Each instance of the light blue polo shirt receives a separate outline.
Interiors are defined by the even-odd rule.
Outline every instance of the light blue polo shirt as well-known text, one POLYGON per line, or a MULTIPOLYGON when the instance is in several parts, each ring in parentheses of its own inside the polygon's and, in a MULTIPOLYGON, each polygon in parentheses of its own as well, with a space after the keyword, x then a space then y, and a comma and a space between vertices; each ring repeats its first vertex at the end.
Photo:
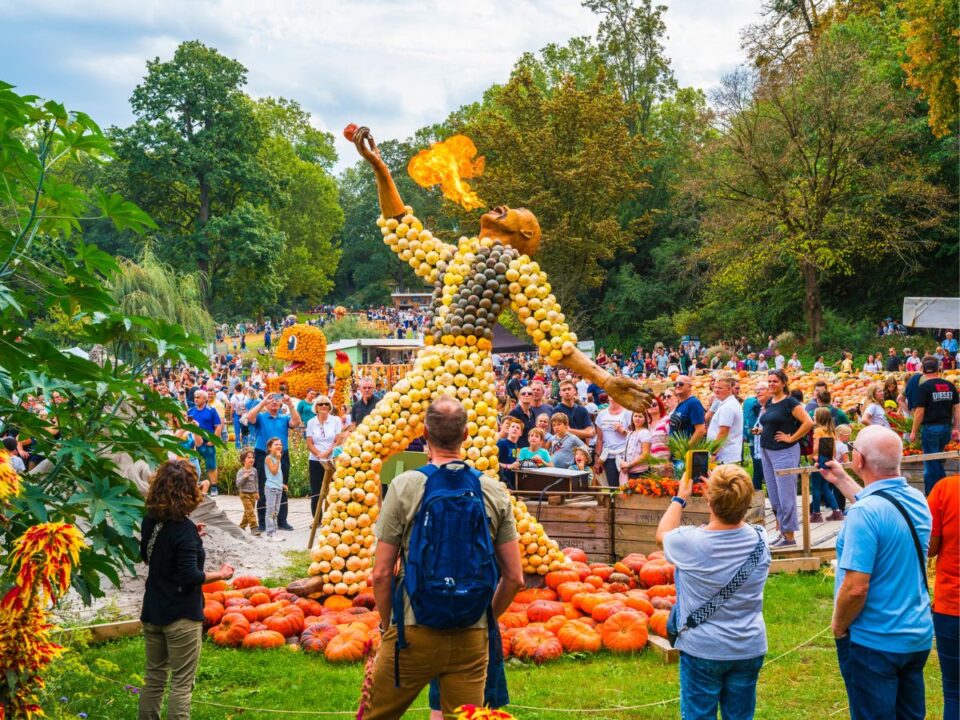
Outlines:
POLYGON ((880 490, 885 490, 894 495, 907 511, 916 530, 926 559, 933 520, 923 494, 909 486, 903 477, 875 481, 856 495, 857 502, 850 507, 837 541, 838 570, 835 580, 835 599, 847 570, 869 574, 871 578, 865 606, 849 628, 851 642, 870 648, 888 652, 907 653, 928 650, 932 647, 933 625, 929 596, 924 586, 914 542, 904 519, 897 509, 883 497, 870 497, 880 490))
POLYGON ((249 427, 254 429, 255 435, 255 449, 266 452, 266 444, 271 437, 279 437, 285 452, 288 448, 289 425, 292 419, 290 415, 279 414, 275 417, 271 417, 269 412, 262 411, 258 414, 255 422, 249 423, 249 427))

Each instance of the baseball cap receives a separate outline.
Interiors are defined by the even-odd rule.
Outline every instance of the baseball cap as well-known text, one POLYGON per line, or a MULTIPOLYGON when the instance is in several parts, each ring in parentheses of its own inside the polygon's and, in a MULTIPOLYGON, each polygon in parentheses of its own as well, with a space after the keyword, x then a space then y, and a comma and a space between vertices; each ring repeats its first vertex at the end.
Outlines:
POLYGON ((588 413, 592 415, 597 415, 599 411, 598 407, 594 402, 589 402, 584 406, 588 413))
POLYGON ((933 373, 938 371, 939 367, 939 361, 934 357, 925 357, 922 361, 922 369, 924 373, 933 373))

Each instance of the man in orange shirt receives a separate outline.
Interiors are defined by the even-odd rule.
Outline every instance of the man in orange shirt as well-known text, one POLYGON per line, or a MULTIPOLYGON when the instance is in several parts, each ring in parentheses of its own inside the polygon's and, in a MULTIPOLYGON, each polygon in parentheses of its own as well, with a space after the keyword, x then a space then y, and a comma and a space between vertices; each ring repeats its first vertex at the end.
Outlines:
POLYGON ((960 476, 955 475, 944 478, 934 486, 927 499, 932 516, 932 529, 928 556, 937 557, 934 596, 934 626, 937 650, 941 666, 944 701, 944 720, 957 720, 960 715, 960 640, 960 476))

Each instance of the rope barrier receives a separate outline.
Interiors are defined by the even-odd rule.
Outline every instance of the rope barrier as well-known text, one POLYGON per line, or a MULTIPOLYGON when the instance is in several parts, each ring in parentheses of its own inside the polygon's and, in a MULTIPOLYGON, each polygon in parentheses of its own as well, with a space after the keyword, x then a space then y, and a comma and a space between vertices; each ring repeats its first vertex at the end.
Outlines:
MULTIPOLYGON (((673 698, 641 704, 625 706, 613 706, 601 708, 565 708, 530 706, 510 703, 509 708, 538 712, 561 713, 579 713, 583 714, 633 711, 672 704, 680 700, 678 696, 673 698)), ((355 715, 357 710, 331 711, 271 709, 219 703, 193 698, 192 704, 211 706, 244 712, 258 712, 267 714, 284 715, 333 716, 355 715)), ((829 625, 793 648, 782 653, 764 664, 761 670, 808 645, 819 637, 830 631, 829 625)), ((91 672, 93 676, 111 683, 130 689, 131 685, 91 672)), ((410 708, 407 712, 427 712, 431 708, 410 708)), ((829 714, 833 715, 845 710, 847 706, 829 714)))

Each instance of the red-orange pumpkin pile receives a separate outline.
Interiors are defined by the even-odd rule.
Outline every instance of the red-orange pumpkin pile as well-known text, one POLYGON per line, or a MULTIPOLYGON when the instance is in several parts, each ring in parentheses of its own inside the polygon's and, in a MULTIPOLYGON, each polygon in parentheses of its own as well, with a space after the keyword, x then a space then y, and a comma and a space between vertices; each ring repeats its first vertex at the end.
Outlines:
MULTIPOLYGON (((512 656, 539 664, 556 659, 565 652, 594 653, 604 649, 618 653, 642 652, 651 633, 666 637, 666 620, 677 596, 673 582, 674 569, 658 551, 648 556, 633 553, 615 564, 589 563, 584 551, 574 548, 563 549, 567 562, 562 568, 545 574, 546 587, 522 590, 499 620, 505 657, 512 656)), ((274 648, 283 646, 322 654, 329 662, 357 662, 380 645, 379 616, 371 593, 361 594, 352 599, 337 594, 322 601, 300 597, 283 588, 265 588, 257 577, 241 576, 229 583, 217 582, 204 585, 206 633, 219 646, 251 648, 274 648)))

